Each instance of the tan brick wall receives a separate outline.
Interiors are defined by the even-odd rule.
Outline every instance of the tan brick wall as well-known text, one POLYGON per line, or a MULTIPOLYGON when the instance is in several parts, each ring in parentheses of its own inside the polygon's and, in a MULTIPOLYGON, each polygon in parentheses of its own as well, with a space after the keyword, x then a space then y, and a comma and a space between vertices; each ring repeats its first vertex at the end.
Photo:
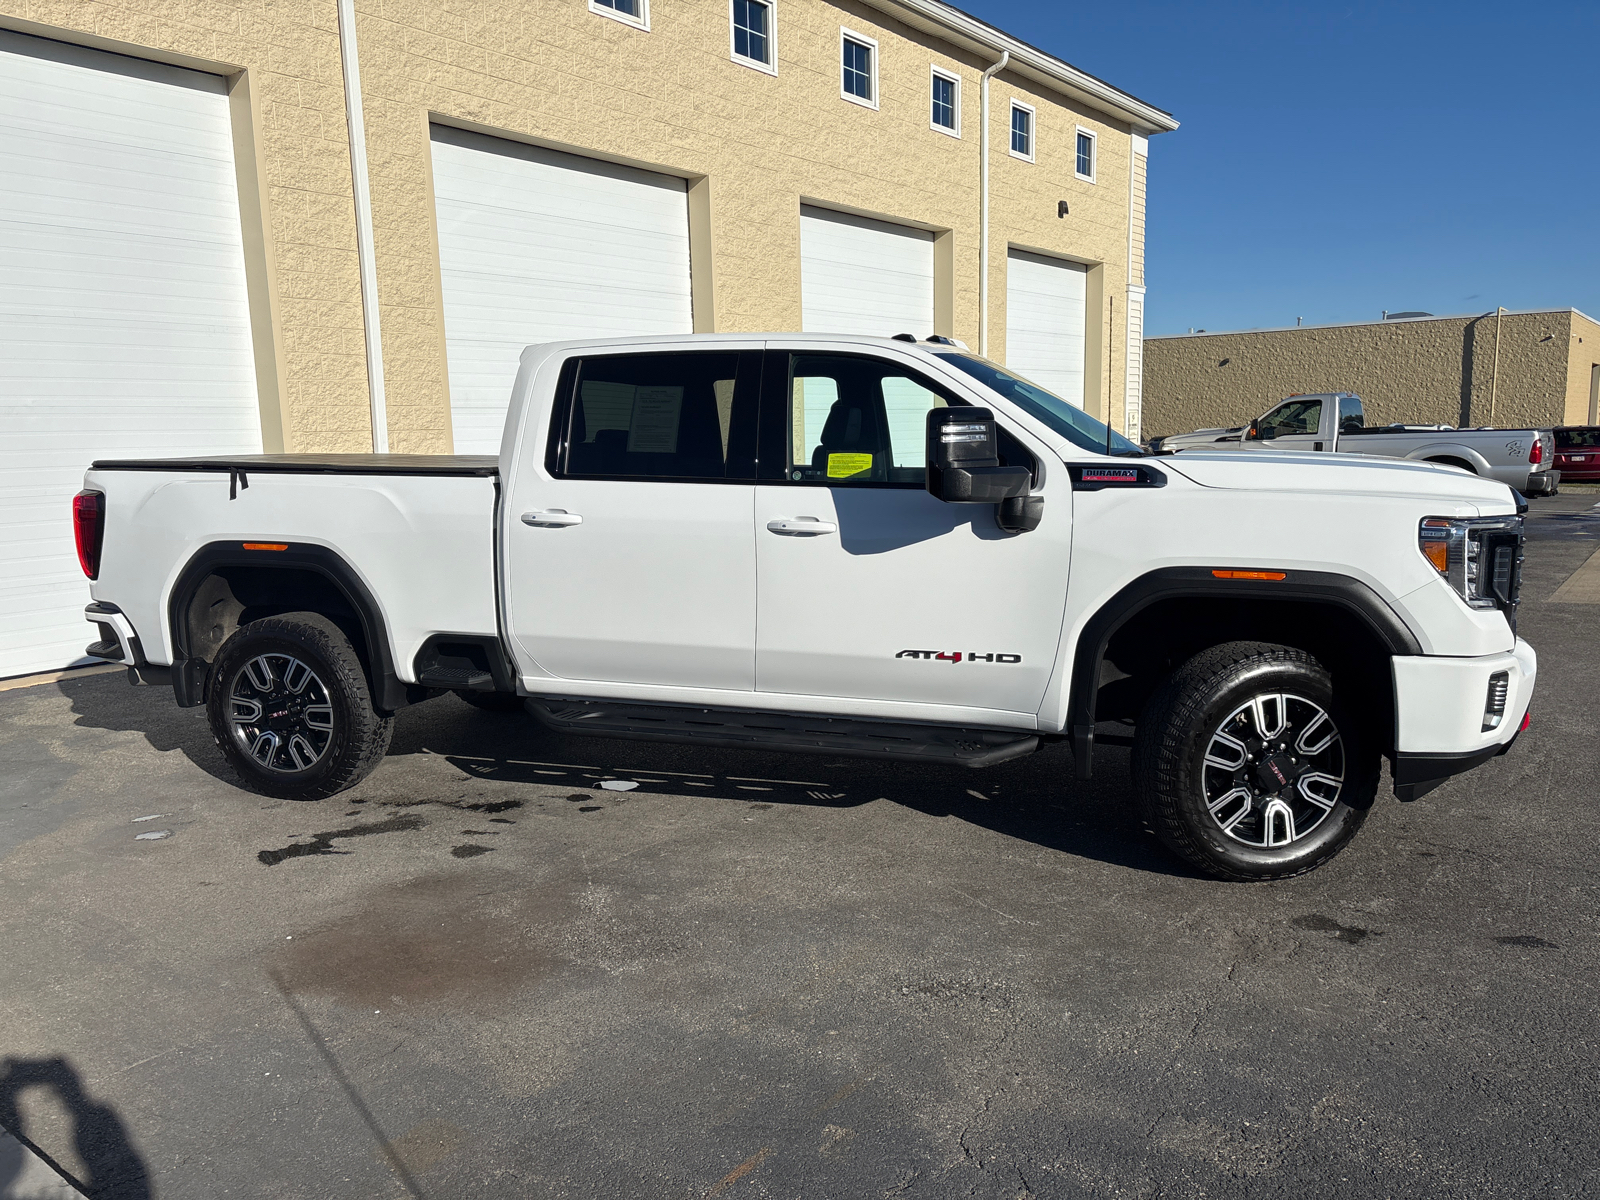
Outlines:
MULTIPOLYGON (((799 208, 802 199, 946 231, 937 251, 949 264, 939 320, 976 348, 978 319, 979 75, 988 63, 851 0, 780 0, 776 7, 777 76, 730 62, 727 0, 654 0, 648 33, 588 10, 584 0, 356 0, 391 449, 433 453, 451 448, 448 383, 431 181, 429 119, 705 179, 711 245, 693 248, 713 276, 709 314, 697 293, 696 327, 730 331, 797 329, 800 325, 799 208), (868 110, 839 97, 839 29, 842 24, 879 41, 880 109, 868 110), (961 139, 929 129, 929 64, 961 76, 961 139)), ((275 288, 286 448, 359 451, 371 444, 348 142, 334 0, 0 0, 0 17, 75 41, 249 71, 267 220, 263 249, 275 288)), ((1090 316, 1091 410, 1122 412, 1130 144, 1129 127, 1006 72, 992 83, 991 354, 1004 358, 1006 247, 1015 245, 1092 263, 1091 294, 1104 297, 1090 316), (1009 157, 1009 101, 1014 95, 1036 108, 1036 162, 1009 157), (1097 183, 1074 178, 1075 125, 1099 133, 1097 183)))
POLYGON ((265 203, 283 357, 280 367, 283 444, 290 449, 358 451, 370 448, 370 425, 350 170, 334 0, 158 0, 5 0, 5 24, 34 34, 61 31, 65 39, 184 64, 247 71, 260 134, 256 150, 265 203))
POLYGON ((1495 367, 1495 315, 1267 331, 1152 338, 1146 342, 1145 429, 1147 436, 1174 434, 1201 427, 1241 425, 1293 393, 1352 391, 1363 397, 1369 423, 1548 425, 1561 423, 1570 405, 1568 376, 1573 315, 1568 309, 1544 313, 1506 314, 1500 321, 1498 376, 1495 367))
POLYGON ((1600 324, 1580 313, 1573 312, 1569 334, 1570 353, 1568 366, 1564 424, 1594 424, 1600 415, 1593 413, 1595 372, 1600 371, 1600 324))

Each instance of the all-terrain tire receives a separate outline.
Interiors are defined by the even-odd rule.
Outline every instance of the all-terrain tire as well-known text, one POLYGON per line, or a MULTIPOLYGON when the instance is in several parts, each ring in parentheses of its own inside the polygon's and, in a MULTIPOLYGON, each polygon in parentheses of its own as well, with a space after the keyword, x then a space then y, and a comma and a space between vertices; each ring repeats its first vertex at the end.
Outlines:
POLYGON ((1177 854, 1212 877, 1233 881, 1275 881, 1309 872, 1335 856, 1356 835, 1377 791, 1380 757, 1368 731, 1335 693, 1330 673, 1304 650, 1258 642, 1231 642, 1204 650, 1179 666, 1147 700, 1138 722, 1131 765, 1136 799, 1144 826, 1177 854), (1334 739, 1316 750, 1331 729, 1334 739))
POLYGON ((458 691, 454 694, 467 704, 486 712, 499 713, 523 712, 525 703, 523 698, 514 694, 500 692, 458 691))
POLYGON ((348 638, 332 620, 312 612, 293 612, 252 622, 238 629, 222 646, 213 665, 207 708, 211 730, 223 754, 247 788, 282 799, 309 800, 325 798, 355 786, 381 762, 391 738, 394 717, 376 712, 362 664, 348 638))

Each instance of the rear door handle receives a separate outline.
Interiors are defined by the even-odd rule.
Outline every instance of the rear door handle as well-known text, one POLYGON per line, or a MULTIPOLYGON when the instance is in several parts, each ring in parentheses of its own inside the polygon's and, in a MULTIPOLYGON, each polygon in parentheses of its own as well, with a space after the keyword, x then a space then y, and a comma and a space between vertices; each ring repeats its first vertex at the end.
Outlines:
POLYGON ((798 518, 776 519, 768 522, 766 528, 773 533, 807 536, 837 533, 836 523, 821 521, 816 518, 803 516, 798 518))
POLYGON ((550 510, 536 510, 523 513, 520 519, 526 525, 537 527, 559 527, 580 525, 583 519, 580 515, 557 509, 550 510))

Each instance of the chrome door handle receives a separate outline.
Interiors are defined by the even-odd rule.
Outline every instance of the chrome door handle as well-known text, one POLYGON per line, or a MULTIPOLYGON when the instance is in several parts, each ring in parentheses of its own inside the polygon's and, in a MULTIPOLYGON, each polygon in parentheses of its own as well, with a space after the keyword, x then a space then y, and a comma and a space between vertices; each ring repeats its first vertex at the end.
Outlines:
POLYGON ((526 525, 538 527, 560 527, 581 525, 583 519, 580 515, 557 509, 550 510, 536 510, 523 513, 520 519, 526 525))
POLYGON ((809 536, 837 533, 837 525, 831 522, 820 521, 816 517, 802 517, 768 521, 766 528, 773 533, 809 536))

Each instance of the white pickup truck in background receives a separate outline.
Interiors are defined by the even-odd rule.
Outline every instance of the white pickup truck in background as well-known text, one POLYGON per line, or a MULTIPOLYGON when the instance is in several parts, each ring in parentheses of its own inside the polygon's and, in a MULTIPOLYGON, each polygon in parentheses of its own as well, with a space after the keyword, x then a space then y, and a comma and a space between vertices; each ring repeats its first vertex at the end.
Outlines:
POLYGON ((1417 463, 1297 453, 1146 455, 1070 404, 947 342, 812 335, 700 335, 537 345, 523 352, 499 457, 290 455, 95 463, 75 504, 75 526, 99 637, 89 653, 127 663, 132 681, 170 683, 179 705, 205 705, 218 745, 247 787, 307 800, 352 787, 384 757, 396 709, 449 690, 485 708, 522 708, 548 728, 571 733, 985 766, 1068 741, 1080 779, 1089 776, 1096 739, 1132 744, 1133 797, 1148 827, 1199 868, 1224 879, 1276 879, 1316 868, 1350 841, 1375 798, 1384 754, 1402 800, 1506 751, 1526 722, 1537 658, 1514 633, 1523 535, 1519 502, 1506 485, 1417 463), (1120 720, 1133 738, 1096 730, 1120 720))
POLYGON ((1186 434, 1152 438, 1148 444, 1153 453, 1172 453, 1200 448, 1211 449, 1332 452, 1410 459, 1450 466, 1502 482, 1529 496, 1556 494, 1561 474, 1554 468, 1554 437, 1551 429, 1459 429, 1444 425, 1366 425, 1361 397, 1348 393, 1324 393, 1292 396, 1246 426, 1223 429, 1203 429, 1186 434))

